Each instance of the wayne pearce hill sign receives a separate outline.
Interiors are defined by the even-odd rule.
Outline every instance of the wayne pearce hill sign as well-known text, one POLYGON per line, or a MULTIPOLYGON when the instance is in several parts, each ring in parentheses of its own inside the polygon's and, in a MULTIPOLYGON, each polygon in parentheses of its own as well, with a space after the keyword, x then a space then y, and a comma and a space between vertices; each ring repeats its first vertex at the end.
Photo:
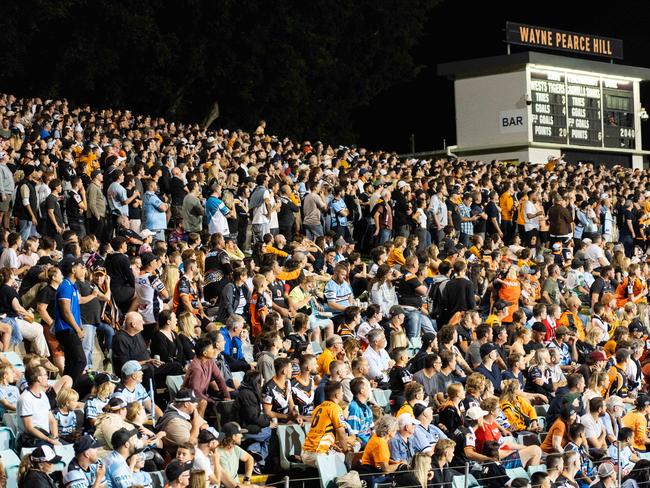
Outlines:
POLYGON ((512 22, 506 22, 506 43, 515 44, 538 48, 543 48, 577 53, 619 59, 623 59, 623 40, 611 38, 590 34, 584 34, 543 27, 529 25, 512 22))

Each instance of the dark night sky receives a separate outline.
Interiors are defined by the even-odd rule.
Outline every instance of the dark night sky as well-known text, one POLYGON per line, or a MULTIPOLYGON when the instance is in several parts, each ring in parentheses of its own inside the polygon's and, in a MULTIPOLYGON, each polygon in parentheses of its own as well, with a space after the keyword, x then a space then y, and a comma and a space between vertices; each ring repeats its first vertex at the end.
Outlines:
MULTIPOLYGON (((396 86, 377 97, 370 106, 356 114, 355 120, 360 145, 404 152, 410 150, 410 134, 415 133, 416 152, 441 148, 445 138, 448 146, 456 143, 455 135, 453 81, 436 76, 436 66, 440 63, 505 54, 505 21, 512 21, 622 39, 624 43, 624 59, 614 61, 619 64, 650 67, 650 35, 647 30, 650 17, 650 4, 640 2, 629 8, 620 3, 609 3, 605 10, 601 10, 602 4, 598 2, 490 2, 478 3, 455 0, 446 0, 431 12, 425 32, 413 53, 416 63, 423 68, 413 81, 396 86)), ((641 89, 642 106, 647 106, 650 99, 650 82, 646 82, 641 89)), ((644 149, 649 147, 650 122, 645 122, 642 128, 644 132, 644 149)), ((542 52, 560 55, 572 55, 547 50, 542 52)), ((520 46, 513 46, 512 52, 524 49, 520 46)), ((588 57, 595 60, 608 61, 604 58, 588 57)))

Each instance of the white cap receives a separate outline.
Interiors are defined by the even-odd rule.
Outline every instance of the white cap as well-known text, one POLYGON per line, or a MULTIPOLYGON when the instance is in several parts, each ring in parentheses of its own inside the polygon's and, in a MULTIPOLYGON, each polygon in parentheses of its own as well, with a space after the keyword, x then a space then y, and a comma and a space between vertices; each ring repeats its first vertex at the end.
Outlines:
POLYGON ((466 417, 473 420, 477 420, 483 417, 489 413, 489 412, 484 410, 478 406, 474 406, 467 410, 466 414, 465 415, 466 417))
POLYGON ((400 180, 397 184, 397 188, 400 189, 404 188, 405 187, 409 184, 402 180, 400 180))
POLYGON ((609 198, 610 198, 609 194, 605 192, 600 195, 600 200, 603 201, 609 198))
POLYGON ((404 413, 398 416, 398 424, 400 429, 405 427, 409 425, 420 425, 420 421, 414 418, 411 414, 407 413, 404 413))

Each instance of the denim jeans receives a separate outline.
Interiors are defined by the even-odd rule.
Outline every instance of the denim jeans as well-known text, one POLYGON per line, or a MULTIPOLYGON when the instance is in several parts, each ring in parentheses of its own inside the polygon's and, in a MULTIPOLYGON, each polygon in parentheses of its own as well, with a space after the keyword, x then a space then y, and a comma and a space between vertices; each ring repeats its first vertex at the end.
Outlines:
POLYGON ((19 232, 21 235, 23 242, 24 242, 30 237, 36 233, 36 229, 31 220, 19 220, 19 232))
POLYGON ((259 464, 264 465, 269 453, 269 447, 272 434, 272 430, 269 426, 261 429, 259 433, 253 434, 248 432, 245 436, 246 452, 253 452, 260 455, 262 459, 259 464), (254 442, 250 443, 248 442, 252 439, 254 442))
POLYGON ((323 226, 320 224, 303 224, 305 231, 307 239, 314 241, 318 237, 323 236, 324 234, 323 226))
POLYGON ((426 333, 435 333, 436 331, 431 319, 420 311, 418 310, 406 310, 406 321, 405 325, 406 329, 406 334, 408 338, 420 337, 422 329, 426 333))
POLYGON ((114 329, 109 325, 105 323, 100 323, 95 325, 89 324, 83 324, 83 328, 85 335, 82 344, 87 363, 88 369, 93 367, 92 355, 94 347, 94 341, 97 329, 102 332, 104 340, 100 339, 100 346, 105 354, 108 354, 112 347, 112 341, 114 334, 114 329))
POLYGON ((379 230, 378 239, 378 245, 382 245, 390 239, 392 235, 392 230, 390 229, 383 228, 379 230))

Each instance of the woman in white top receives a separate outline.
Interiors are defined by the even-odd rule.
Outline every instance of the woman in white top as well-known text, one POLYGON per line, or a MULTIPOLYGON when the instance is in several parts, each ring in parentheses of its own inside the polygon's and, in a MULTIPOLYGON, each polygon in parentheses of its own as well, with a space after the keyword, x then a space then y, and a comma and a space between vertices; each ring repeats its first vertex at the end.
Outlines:
POLYGON ((598 371, 591 374, 588 385, 582 396, 582 400, 586 414, 590 413, 589 406, 589 401, 593 398, 602 396, 602 391, 608 386, 608 376, 606 371, 598 371))
POLYGON ((378 267, 374 282, 370 291, 370 302, 379 305, 383 315, 388 317, 391 306, 398 304, 398 301, 395 289, 392 282, 395 276, 395 274, 389 265, 383 264, 378 267))
POLYGON ((428 247, 431 243, 431 235, 427 228, 427 217, 425 208, 427 207, 426 197, 423 193, 417 200, 417 209, 413 212, 412 217, 416 224, 415 236, 416 234, 419 240, 418 251, 419 252, 428 247))

